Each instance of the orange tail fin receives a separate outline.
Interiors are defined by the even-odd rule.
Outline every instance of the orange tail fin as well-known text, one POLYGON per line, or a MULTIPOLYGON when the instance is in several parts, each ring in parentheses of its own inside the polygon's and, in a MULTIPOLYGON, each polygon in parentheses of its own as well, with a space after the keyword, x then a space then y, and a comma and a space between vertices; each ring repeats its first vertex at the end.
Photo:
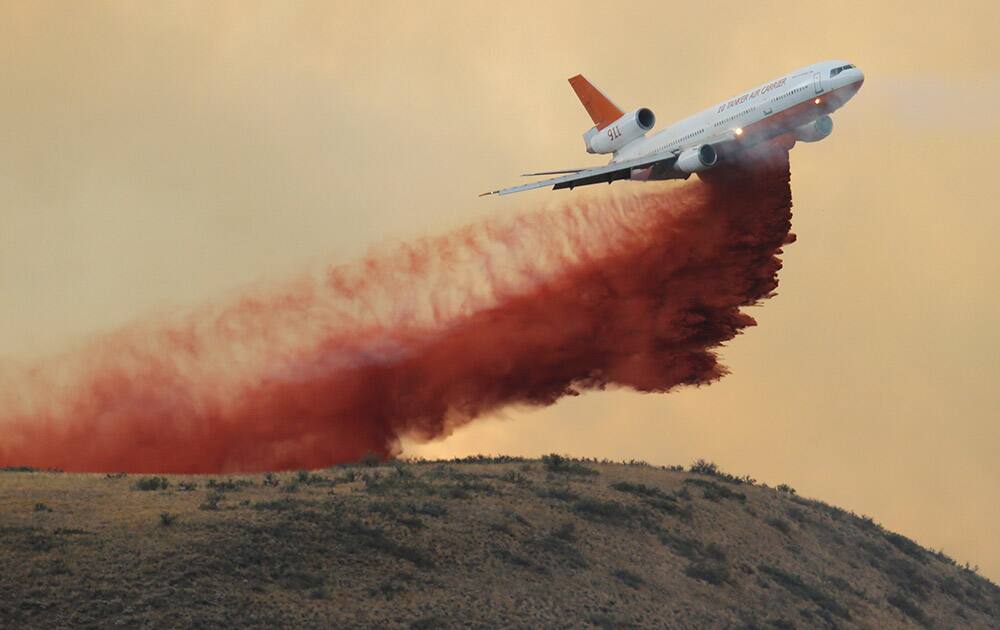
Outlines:
POLYGON ((581 75, 576 75, 568 80, 599 131, 619 118, 624 114, 619 108, 598 89, 594 86, 581 75))

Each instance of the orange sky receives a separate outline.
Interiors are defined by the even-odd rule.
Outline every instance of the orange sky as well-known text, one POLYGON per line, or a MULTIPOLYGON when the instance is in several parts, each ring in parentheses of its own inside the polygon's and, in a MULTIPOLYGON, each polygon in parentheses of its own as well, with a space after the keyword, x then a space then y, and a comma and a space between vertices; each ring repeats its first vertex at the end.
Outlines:
POLYGON ((991 160, 1000 132, 993 110, 1000 97, 1000 63, 994 53, 1000 13, 993 3, 690 3, 630 2, 607 13, 607 3, 343 3, 167 3, 163 4, 7 2, 0 9, 0 347, 9 360, 46 354, 171 305, 198 303, 259 279, 279 279, 317 262, 352 260, 372 246, 438 233, 481 218, 545 204, 557 193, 537 192, 500 199, 476 199, 476 193, 516 181, 518 172, 594 164, 579 138, 590 123, 565 80, 581 71, 626 109, 649 105, 662 125, 802 65, 826 58, 848 58, 867 73, 863 92, 835 116, 835 133, 823 143, 797 146, 792 155, 796 243, 787 249, 778 297, 752 311, 760 324, 722 351, 733 373, 713 386, 656 397, 616 391, 586 395, 543 410, 510 410, 504 417, 477 422, 439 443, 407 446, 407 454, 431 456, 487 452, 538 454, 552 451, 683 464, 702 456, 732 470, 852 509, 1000 578, 1000 541, 993 533, 1000 516, 1000 336, 998 179, 991 160))

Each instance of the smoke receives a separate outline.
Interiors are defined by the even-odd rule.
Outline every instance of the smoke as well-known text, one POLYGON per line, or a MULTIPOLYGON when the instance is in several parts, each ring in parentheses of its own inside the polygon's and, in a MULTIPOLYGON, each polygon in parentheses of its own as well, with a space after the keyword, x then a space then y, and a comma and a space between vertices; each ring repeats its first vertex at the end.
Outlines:
POLYGON ((224 304, 206 306, 186 314, 137 323, 64 355, 35 365, 0 367, 0 465, 26 465, 80 471, 181 472, 201 473, 318 467, 357 459, 369 452, 384 456, 397 454, 402 434, 428 440, 444 436, 457 426, 508 405, 547 405, 581 391, 616 386, 651 393, 710 382, 726 374, 714 350, 755 321, 739 309, 769 296, 776 287, 781 245, 792 241, 787 151, 762 151, 751 167, 728 168, 679 186, 648 184, 583 198, 573 196, 565 207, 476 225, 443 237, 418 241, 273 288, 250 291, 224 304))

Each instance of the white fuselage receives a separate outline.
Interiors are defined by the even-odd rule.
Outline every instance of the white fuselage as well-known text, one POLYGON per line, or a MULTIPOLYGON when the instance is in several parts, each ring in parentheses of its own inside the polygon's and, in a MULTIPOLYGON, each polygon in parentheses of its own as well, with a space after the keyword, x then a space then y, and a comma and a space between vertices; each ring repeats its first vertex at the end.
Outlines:
POLYGON ((794 130, 808 124, 840 107, 856 94, 864 80, 863 72, 845 61, 825 61, 805 67, 758 86, 672 125, 650 136, 637 139, 623 147, 614 154, 611 163, 620 162, 664 152, 680 153, 686 149, 704 144, 731 142, 745 148, 794 130))

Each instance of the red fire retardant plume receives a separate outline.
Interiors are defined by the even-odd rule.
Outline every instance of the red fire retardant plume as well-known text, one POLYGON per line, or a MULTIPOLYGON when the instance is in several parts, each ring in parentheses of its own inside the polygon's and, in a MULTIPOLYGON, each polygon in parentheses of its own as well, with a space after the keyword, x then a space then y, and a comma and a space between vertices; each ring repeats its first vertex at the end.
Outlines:
POLYGON ((228 302, 156 321, 143 321, 61 356, 30 367, 0 366, 0 466, 25 465, 79 471, 179 472, 208 473, 320 467, 359 459, 367 453, 388 456, 398 452, 400 435, 434 439, 471 420, 510 404, 546 405, 584 390, 613 386, 663 393, 677 386, 707 383, 725 374, 714 350, 755 321, 739 309, 769 296, 777 286, 780 246, 791 241, 788 152, 777 148, 753 166, 720 169, 684 184, 625 185, 596 195, 563 194, 564 207, 473 226, 443 237, 422 240, 271 289, 254 290, 228 302))

